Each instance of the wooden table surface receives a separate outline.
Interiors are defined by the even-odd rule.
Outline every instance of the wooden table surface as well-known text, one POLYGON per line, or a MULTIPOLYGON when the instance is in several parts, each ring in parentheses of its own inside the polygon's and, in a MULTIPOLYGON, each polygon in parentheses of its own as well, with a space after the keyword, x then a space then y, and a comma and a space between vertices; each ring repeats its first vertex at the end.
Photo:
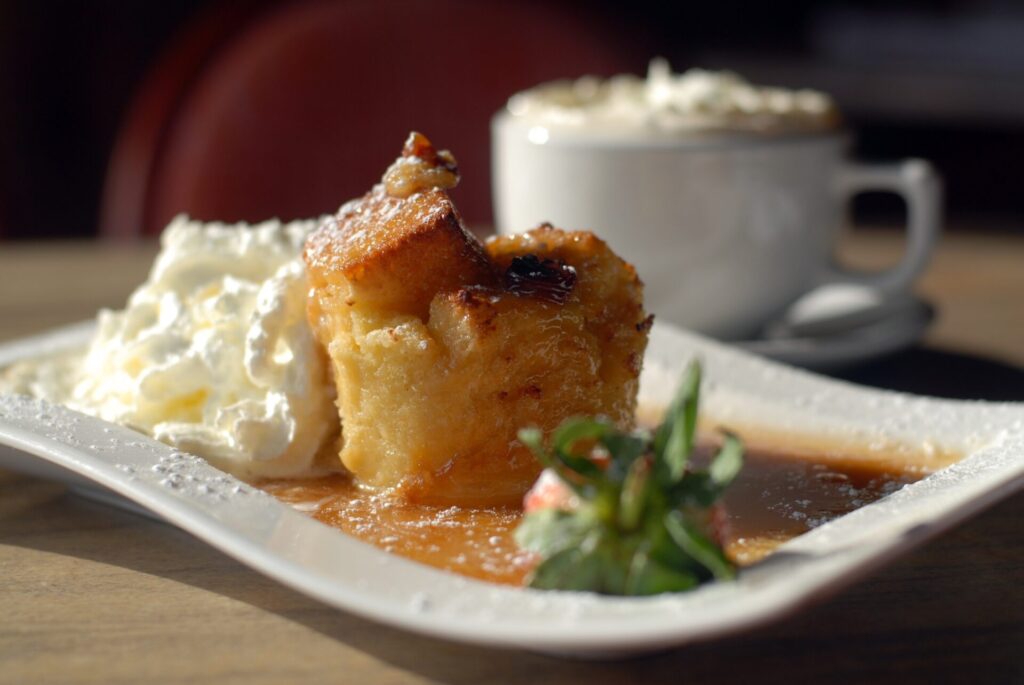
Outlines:
MULTIPOLYGON (((385 628, 329 608, 272 582, 172 527, 84 501, 49 483, 0 471, 0 682, 9 683, 326 683, 610 683, 851 682, 1024 682, 1024 493, 1016 495, 843 592, 788 619, 733 638, 628 661, 589 663, 444 643, 385 628)), ((1024 237, 973 233, 946 235, 919 291, 939 307, 940 317, 921 347, 843 374, 852 380, 955 397, 1024 400, 1024 237)), ((123 248, 86 244, 0 245, 0 341, 91 316, 98 306, 118 306, 146 272, 155 249, 152 245, 123 248)), ((863 232, 845 243, 843 252, 859 265, 878 265, 894 260, 900 248, 897 235, 863 232)))

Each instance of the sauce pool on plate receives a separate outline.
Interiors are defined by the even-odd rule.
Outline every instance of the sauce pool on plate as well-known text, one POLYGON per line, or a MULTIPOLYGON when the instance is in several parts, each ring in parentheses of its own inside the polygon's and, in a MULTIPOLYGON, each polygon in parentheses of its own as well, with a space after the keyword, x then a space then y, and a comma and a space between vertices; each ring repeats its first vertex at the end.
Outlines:
POLYGON ((522 510, 514 507, 494 508, 475 508, 408 503, 387 494, 367 491, 354 484, 349 476, 337 474, 307 481, 285 480, 264 480, 255 484, 282 501, 310 514, 319 521, 387 551, 445 570, 496 583, 520 585, 534 563, 532 554, 519 550, 512 536, 522 516, 522 510))
MULTIPOLYGON (((519 550, 512 535, 523 513, 519 508, 471 508, 410 503, 359 488, 348 476, 339 474, 311 480, 263 480, 257 486, 322 522, 384 550, 436 567, 485 581, 520 586, 536 560, 530 553, 519 550)), ((755 563, 784 542, 840 516, 875 501, 924 476, 920 471, 872 467, 850 460, 797 457, 769 451, 747 449, 743 470, 727 491, 723 501, 727 513, 726 552, 739 566, 755 563)))

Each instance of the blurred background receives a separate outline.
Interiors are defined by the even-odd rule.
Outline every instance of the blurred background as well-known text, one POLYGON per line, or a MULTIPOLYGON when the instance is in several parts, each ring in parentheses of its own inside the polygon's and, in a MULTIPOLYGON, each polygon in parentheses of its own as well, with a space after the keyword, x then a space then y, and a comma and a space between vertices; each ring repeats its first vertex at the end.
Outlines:
MULTIPOLYGON (((87 3, 8 0, 0 2, 0 240, 153 234, 178 210, 203 219, 250 220, 302 217, 335 210, 345 199, 360 194, 396 154, 408 129, 419 128, 458 156, 466 177, 455 198, 470 223, 490 223, 488 119, 510 93, 543 80, 592 73, 643 72, 650 57, 663 54, 679 72, 693 66, 733 69, 762 84, 819 88, 835 96, 856 134, 854 154, 869 161, 918 156, 932 160, 947 179, 949 226, 1024 232, 1019 167, 1024 156, 1024 6, 1017 2, 749 2, 667 3, 654 0, 519 2, 440 0, 375 0, 227 2, 180 0, 172 3, 99 0, 87 3)), ((903 209, 893 196, 862 196, 855 206, 858 221, 897 225, 903 209)))

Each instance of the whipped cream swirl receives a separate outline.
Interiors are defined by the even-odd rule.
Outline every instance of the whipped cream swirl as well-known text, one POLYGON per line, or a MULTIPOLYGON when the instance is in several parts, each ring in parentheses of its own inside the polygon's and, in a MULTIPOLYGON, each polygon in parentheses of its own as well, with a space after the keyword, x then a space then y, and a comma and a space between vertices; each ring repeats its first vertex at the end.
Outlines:
POLYGON ((290 476, 310 474, 320 448, 338 432, 337 415, 333 408, 333 385, 327 378, 326 362, 306 320, 307 279, 299 253, 316 221, 248 225, 200 224, 180 215, 163 231, 162 248, 147 280, 132 294, 124 310, 100 312, 97 333, 83 359, 64 404, 89 414, 143 431, 164 442, 206 458, 219 467, 243 476, 290 476))

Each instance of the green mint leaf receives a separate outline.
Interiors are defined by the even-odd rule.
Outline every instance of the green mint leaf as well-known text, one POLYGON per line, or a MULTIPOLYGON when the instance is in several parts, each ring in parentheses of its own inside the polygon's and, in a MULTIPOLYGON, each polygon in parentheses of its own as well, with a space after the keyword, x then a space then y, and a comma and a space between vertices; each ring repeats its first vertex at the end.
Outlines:
POLYGON ((568 548, 560 551, 549 557, 534 569, 528 582, 531 587, 539 589, 556 589, 560 590, 601 592, 603 588, 603 563, 600 557, 592 553, 587 553, 578 548, 568 548))
POLYGON ((733 578, 736 570, 718 545, 704 532, 714 524, 708 510, 742 467, 742 443, 729 433, 707 470, 694 470, 689 464, 696 438, 701 372, 699 363, 690 363, 675 399, 655 433, 619 431, 607 418, 573 418, 551 433, 547 448, 540 430, 528 429, 519 432, 520 440, 576 493, 579 502, 573 510, 540 509, 525 516, 515 534, 519 545, 540 555, 542 560, 528 580, 532 587, 631 595, 684 591, 713 578, 733 578))
POLYGON ((558 451, 570 451, 575 444, 582 440, 598 440, 615 427, 601 419, 576 417, 565 420, 552 434, 551 439, 552 448, 558 451))
POLYGON ((519 441, 528 447, 541 464, 554 470, 568 487, 578 494, 583 494, 583 490, 578 482, 578 476, 582 475, 593 480, 600 478, 600 471, 595 465, 585 458, 569 454, 552 454, 543 446, 543 432, 536 428, 523 428, 516 433, 519 441))
POLYGON ((601 592, 614 595, 621 595, 626 594, 627 575, 628 569, 621 559, 622 551, 616 543, 620 540, 614 535, 604 535, 600 545, 594 551, 595 556, 600 559, 602 566, 602 587, 601 592))
POLYGON ((569 589, 570 585, 579 585, 580 581, 576 569, 583 554, 578 548, 567 548, 559 551, 545 558, 532 572, 528 580, 529 587, 540 589, 569 589))
POLYGON ((518 440, 530 450, 538 460, 545 466, 549 467, 553 465, 553 461, 544 446, 543 441, 543 433, 540 429, 533 427, 519 429, 517 433, 518 440))
POLYGON ((718 579, 731 579, 735 577, 735 570, 732 564, 725 556, 720 547, 706 537, 691 524, 680 511, 672 511, 666 515, 664 522, 666 530, 671 538, 685 553, 711 572, 718 579))
POLYGON ((627 531, 635 530, 640 523, 647 500, 647 492, 651 468, 650 461, 643 459, 635 459, 630 466, 621 489, 618 511, 618 522, 620 527, 627 531))
POLYGON ((721 493, 721 489, 713 483, 709 474, 704 471, 690 472, 670 490, 670 499, 676 508, 692 507, 705 508, 711 506, 721 493))
POLYGON ((572 471, 592 481, 600 481, 603 477, 602 470, 591 460, 584 456, 574 453, 573 449, 578 442, 585 440, 599 440, 609 432, 615 430, 611 424, 601 419, 573 418, 567 420, 552 433, 551 442, 555 454, 555 458, 572 471))
POLYGON ((629 434, 614 431, 606 434, 601 438, 600 443, 609 454, 610 462, 606 474, 609 479, 617 481, 622 481, 632 464, 650 449, 649 436, 629 434))
POLYGON ((565 548, 578 547, 595 526, 595 521, 581 512, 568 512, 553 508, 534 511, 525 515, 515 532, 516 542, 521 548, 536 552, 544 556, 552 555, 565 548))
POLYGON ((688 366, 682 385, 682 390, 684 397, 683 407, 685 434, 685 449, 687 457, 692 452, 696 441, 696 434, 698 415, 700 388, 702 376, 702 365, 697 361, 693 361, 688 366))
POLYGON ((653 559, 644 551, 640 551, 633 557, 626 583, 626 594, 639 596, 659 594, 669 592, 680 592, 692 589, 699 584, 699 580, 691 571, 684 569, 677 569, 666 566, 653 559))
POLYGON ((678 483, 682 478, 695 443, 701 369, 700 363, 694 361, 688 365, 678 393, 655 436, 655 452, 661 459, 669 483, 678 483))
POLYGON ((740 471, 743 465, 743 444, 736 435, 726 432, 724 436, 723 444, 719 451, 713 459, 708 470, 711 480, 718 488, 723 489, 731 483, 740 471))

